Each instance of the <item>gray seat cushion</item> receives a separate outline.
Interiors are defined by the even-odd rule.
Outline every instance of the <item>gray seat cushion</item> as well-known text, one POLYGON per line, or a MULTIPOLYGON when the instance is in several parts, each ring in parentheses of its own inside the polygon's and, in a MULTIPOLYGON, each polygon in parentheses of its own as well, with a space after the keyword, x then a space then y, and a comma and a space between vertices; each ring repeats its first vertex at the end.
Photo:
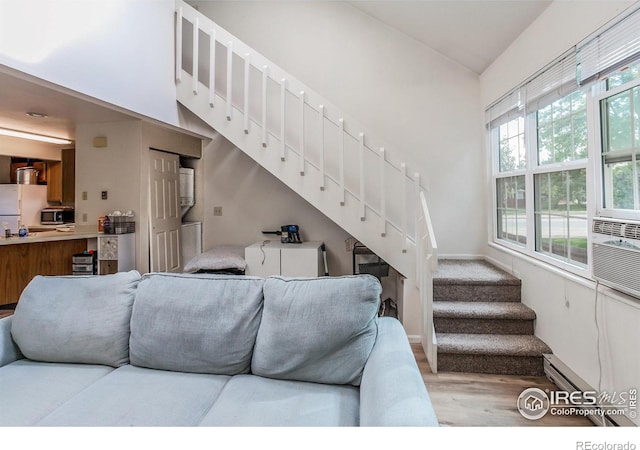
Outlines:
POLYGON ((25 357, 38 361, 70 363, 101 364, 118 367, 129 362, 129 339, 131 312, 136 286, 140 278, 139 272, 131 271, 102 276, 36 276, 27 286, 20 297, 12 322, 11 335, 25 357))
POLYGON ((342 385, 325 385, 303 382, 267 379, 252 375, 240 375, 232 378, 224 388, 214 405, 202 421, 201 426, 357 426, 359 422, 359 391, 357 387, 342 385))
POLYGON ((143 367, 187 372, 232 375, 248 372, 263 305, 262 278, 212 275, 157 274, 144 275, 138 287, 131 323, 130 356, 131 364, 143 367))
POLYGON ((86 364, 68 364, 39 362, 22 359, 0 368, 0 425, 5 426, 27 426, 34 425, 41 419, 71 398, 114 370, 112 367, 86 364))
POLYGON ((329 278, 293 279, 274 277, 267 278, 264 285, 264 311, 257 337, 252 362, 252 373, 271 378, 314 382, 318 383, 359 385, 363 369, 376 339, 378 306, 380 301, 381 287, 377 278, 368 275, 329 278))
POLYGON ((198 425, 218 396, 229 377, 217 375, 210 375, 162 371, 131 366, 123 366, 91 386, 68 401, 39 422, 37 426, 193 426, 198 425))

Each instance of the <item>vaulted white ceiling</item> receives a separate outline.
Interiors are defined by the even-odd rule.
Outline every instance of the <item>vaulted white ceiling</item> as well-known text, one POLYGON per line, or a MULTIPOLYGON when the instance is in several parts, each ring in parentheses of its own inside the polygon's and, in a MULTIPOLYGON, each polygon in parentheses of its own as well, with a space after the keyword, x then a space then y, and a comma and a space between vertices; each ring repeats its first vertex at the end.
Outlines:
POLYGON ((433 49, 456 61, 478 74, 482 73, 552 2, 547 0, 431 0, 413 1, 397 0, 375 1, 358 0, 348 2, 360 10, 388 25, 412 37, 433 49))

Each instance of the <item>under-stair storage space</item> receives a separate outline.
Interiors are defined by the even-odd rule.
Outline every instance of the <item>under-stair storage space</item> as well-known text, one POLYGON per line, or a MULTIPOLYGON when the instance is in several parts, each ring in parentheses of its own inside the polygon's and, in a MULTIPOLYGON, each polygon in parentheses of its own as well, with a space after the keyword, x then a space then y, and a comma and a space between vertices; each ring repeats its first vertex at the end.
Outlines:
POLYGON ((470 260, 441 260, 433 281, 434 287, 433 319, 438 343, 438 370, 445 371, 523 375, 544 375, 543 354, 551 353, 551 349, 534 334, 536 314, 532 309, 520 302, 521 280, 484 261, 470 260))

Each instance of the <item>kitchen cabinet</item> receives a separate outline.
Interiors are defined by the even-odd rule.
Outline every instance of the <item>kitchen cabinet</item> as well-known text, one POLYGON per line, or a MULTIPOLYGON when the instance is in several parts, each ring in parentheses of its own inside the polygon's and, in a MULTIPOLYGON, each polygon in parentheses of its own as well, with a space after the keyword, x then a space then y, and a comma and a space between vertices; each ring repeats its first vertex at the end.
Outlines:
POLYGON ((48 192, 47 199, 50 204, 60 204, 65 205, 74 204, 75 200, 75 149, 63 149, 61 161, 52 161, 47 164, 47 180, 48 192))
POLYGON ((74 239, 57 241, 22 243, 11 245, 0 245, 0 305, 17 303, 21 293, 35 275, 72 275, 72 256, 87 249, 87 239, 74 239))

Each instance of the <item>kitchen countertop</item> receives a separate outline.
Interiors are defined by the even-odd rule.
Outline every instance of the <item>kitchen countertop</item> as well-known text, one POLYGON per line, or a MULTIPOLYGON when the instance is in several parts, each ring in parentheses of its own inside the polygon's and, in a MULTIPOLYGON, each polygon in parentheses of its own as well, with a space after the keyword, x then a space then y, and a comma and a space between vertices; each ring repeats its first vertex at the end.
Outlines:
POLYGON ((96 227, 78 227, 73 231, 58 231, 54 230, 50 231, 30 231, 26 237, 20 237, 16 235, 9 238, 0 235, 0 245, 7 245, 33 243, 55 241, 65 240, 84 239, 96 238, 99 234, 95 228, 96 227))

